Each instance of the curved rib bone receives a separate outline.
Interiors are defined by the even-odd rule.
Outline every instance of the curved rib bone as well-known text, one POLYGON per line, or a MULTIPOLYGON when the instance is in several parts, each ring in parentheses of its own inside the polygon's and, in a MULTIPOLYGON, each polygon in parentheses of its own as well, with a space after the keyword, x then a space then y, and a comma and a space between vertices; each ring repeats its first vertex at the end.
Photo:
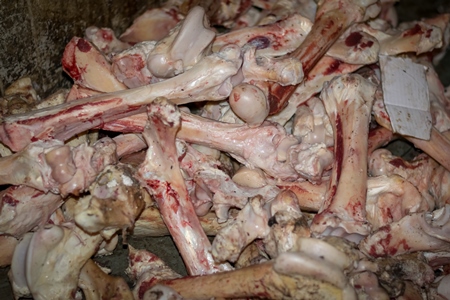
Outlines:
POLYGON ((367 151, 368 129, 372 105, 376 88, 373 84, 359 75, 352 74, 338 77, 331 81, 321 95, 334 130, 334 146, 335 162, 332 171, 330 184, 325 201, 319 212, 315 217, 310 229, 317 234, 328 234, 338 228, 344 229, 348 233, 356 233, 362 235, 367 235, 370 229, 365 216, 365 207, 367 184, 367 151))
POLYGON ((211 273, 221 269, 226 269, 227 265, 215 265, 210 250, 211 246, 200 224, 191 201, 180 170, 175 142, 175 136, 180 126, 180 113, 177 106, 169 103, 160 98, 149 106, 149 125, 144 131, 143 135, 149 147, 144 161, 139 168, 137 176, 142 185, 152 194, 158 204, 162 216, 174 240, 190 274, 197 275, 211 273))

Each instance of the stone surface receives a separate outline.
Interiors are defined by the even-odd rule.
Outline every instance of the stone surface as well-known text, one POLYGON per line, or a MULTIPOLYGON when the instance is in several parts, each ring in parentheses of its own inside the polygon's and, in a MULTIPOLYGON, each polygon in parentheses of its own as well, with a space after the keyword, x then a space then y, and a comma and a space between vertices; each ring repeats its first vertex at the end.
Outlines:
POLYGON ((111 27, 118 33, 123 32, 131 23, 134 17, 148 5, 157 1, 141 0, 128 1, 114 0, 93 1, 87 0, 74 0, 70 1, 60 0, 0 0, 0 93, 12 82, 23 76, 31 76, 38 94, 45 96, 64 85, 68 86, 71 82, 63 74, 61 66, 61 58, 66 44, 74 36, 83 36, 85 28, 94 25, 100 27, 111 27))

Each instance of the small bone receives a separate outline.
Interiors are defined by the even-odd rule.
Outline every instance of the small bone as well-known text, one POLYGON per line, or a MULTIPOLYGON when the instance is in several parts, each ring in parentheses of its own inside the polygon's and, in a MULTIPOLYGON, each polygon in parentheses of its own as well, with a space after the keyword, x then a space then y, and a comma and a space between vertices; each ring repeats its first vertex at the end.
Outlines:
POLYGON ((99 50, 88 41, 82 38, 74 37, 67 45, 63 54, 62 64, 64 70, 75 82, 83 87, 103 92, 111 92, 127 88, 123 84, 116 79, 112 73, 110 64, 99 50))
POLYGON ((107 274, 90 258, 84 265, 81 270, 78 282, 78 286, 82 289, 86 300, 107 299, 133 299, 133 295, 123 277, 111 276, 107 274))
POLYGON ((135 170, 123 164, 118 164, 113 166, 109 165, 98 175, 95 181, 89 188, 90 195, 80 198, 75 208, 74 217, 76 224, 89 233, 96 233, 100 232, 109 239, 110 237, 107 232, 121 230, 125 230, 133 227, 135 220, 143 210, 144 206, 142 191, 138 182, 133 176, 135 170))
POLYGON ((215 32, 209 28, 208 22, 205 16, 205 10, 199 6, 195 6, 189 12, 185 19, 180 22, 171 32, 168 36, 157 43, 151 52, 148 57, 147 66, 151 73, 160 78, 169 78, 184 72, 187 69, 193 66, 207 54, 210 47, 208 47, 211 43, 215 36, 215 32))

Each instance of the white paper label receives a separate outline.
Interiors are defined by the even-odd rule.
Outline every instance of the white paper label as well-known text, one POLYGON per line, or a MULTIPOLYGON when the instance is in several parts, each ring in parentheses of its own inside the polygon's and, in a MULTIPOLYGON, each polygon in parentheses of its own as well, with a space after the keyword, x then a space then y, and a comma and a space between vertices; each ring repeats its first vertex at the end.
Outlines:
POLYGON ((426 72, 425 66, 413 62, 409 59, 400 58, 389 56, 379 56, 383 93, 385 106, 390 118, 393 131, 401 134, 426 140, 430 139, 432 125, 431 120, 430 105, 428 88, 425 71, 426 72))

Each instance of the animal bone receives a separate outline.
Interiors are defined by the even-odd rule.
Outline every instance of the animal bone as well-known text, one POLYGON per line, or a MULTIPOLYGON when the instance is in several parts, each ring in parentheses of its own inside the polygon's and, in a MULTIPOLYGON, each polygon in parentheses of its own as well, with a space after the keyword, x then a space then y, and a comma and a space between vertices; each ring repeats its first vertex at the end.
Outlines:
POLYGON ((382 227, 368 236, 360 242, 359 247, 363 252, 373 257, 392 256, 419 251, 449 251, 450 247, 450 240, 448 237, 448 229, 450 210, 450 204, 430 213, 429 212, 415 213, 406 216, 397 222, 392 223, 382 227))
POLYGON ((64 71, 74 80, 74 82, 84 87, 98 91, 105 92, 111 92, 127 88, 115 78, 111 71, 111 66, 101 52, 85 39, 74 37, 66 46, 63 56, 62 63, 64 71))
MULTIPOLYGON (((370 17, 376 16, 379 12, 378 1, 376 0, 369 1, 351 0, 340 1, 328 0, 324 0, 319 3, 314 25, 300 46, 288 56, 297 58, 302 63, 304 75, 308 75, 315 65, 331 46, 345 31, 351 24, 366 20, 370 17)), ((284 108, 289 99, 296 89, 296 85, 286 86, 284 87, 275 83, 269 87, 270 94, 269 99, 271 114, 275 114, 284 108)))
POLYGON ((207 100, 222 100, 229 96, 231 89, 230 77, 236 73, 241 64, 240 49, 232 45, 224 48, 221 52, 213 54, 204 58, 187 72, 173 78, 153 84, 134 89, 121 91, 75 100, 67 103, 42 110, 36 110, 32 112, 3 118, 0 130, 0 140, 14 151, 19 151, 31 142, 37 139, 44 140, 53 139, 66 140, 77 134, 105 123, 144 111, 144 105, 150 103, 157 97, 164 96, 178 104, 207 100))
POLYGON ((109 233, 132 228, 135 220, 143 210, 144 206, 142 191, 138 182, 133 176, 134 170, 128 166, 123 164, 113 165, 107 166, 97 177, 94 183, 89 187, 90 195, 80 198, 74 209, 74 219, 77 225, 85 231, 89 233, 100 233, 108 239, 111 237, 109 233))
POLYGON ((114 142, 108 136, 89 146, 85 143, 75 147, 70 147, 57 140, 45 141, 38 141, 31 144, 21 151, 9 156, 0 159, 0 163, 2 167, 2 172, 0 180, 2 184, 26 185, 44 192, 49 191, 63 195, 67 195, 70 193, 77 194, 85 190, 92 183, 96 176, 105 166, 116 162, 116 148, 114 142))
POLYGON ((368 126, 370 119, 370 114, 376 88, 377 87, 359 75, 353 74, 335 78, 326 86, 321 96, 333 127, 334 135, 334 151, 335 161, 332 171, 330 184, 325 201, 319 212, 314 218, 311 229, 314 233, 328 235, 338 234, 339 228, 349 234, 355 233, 361 235, 367 235, 370 230, 365 214, 365 207, 367 183, 367 152, 368 126))
POLYGON ((17 237, 21 237, 27 232, 34 229, 38 226, 42 226, 46 224, 50 216, 56 209, 62 205, 63 201, 60 195, 51 193, 52 192, 45 193, 37 189, 21 185, 23 186, 12 186, 1 192, 0 232, 2 234, 7 234, 17 237))
MULTIPOLYGON (((274 260, 269 261, 232 271, 203 276, 189 277, 161 281, 157 284, 169 287, 185 298, 192 299, 227 298, 245 298, 258 297, 272 299, 337 299, 341 298, 348 299, 356 299, 355 292, 343 274, 345 268, 338 263, 318 258, 307 252, 288 252, 284 253, 274 260), (202 286, 202 289, 192 289, 192 286, 202 286)), ((152 293, 150 288, 146 293, 152 293)))
POLYGON ((394 156, 386 149, 378 149, 372 153, 369 159, 369 172, 370 176, 388 175, 396 174, 412 183, 418 190, 430 209, 443 206, 450 201, 450 193, 448 187, 450 172, 427 155, 423 154, 416 157, 411 161, 406 161, 399 157, 394 156))
POLYGON ((222 269, 227 269, 227 265, 216 265, 209 250, 211 246, 203 230, 197 217, 179 168, 178 157, 175 142, 175 137, 180 125, 180 113, 178 107, 160 98, 150 105, 148 114, 149 125, 144 131, 143 135, 149 147, 144 161, 139 168, 137 176, 141 183, 155 199, 161 212, 162 217, 167 225, 190 274, 195 275, 206 274, 222 269))
POLYGON ((133 296, 125 280, 121 277, 111 276, 105 273, 93 260, 89 259, 84 265, 81 270, 78 282, 78 286, 82 289, 86 300, 107 299, 132 299, 133 296))
POLYGON ((150 72, 157 77, 164 78, 172 77, 183 72, 194 65, 204 57, 208 52, 208 48, 215 36, 215 32, 209 28, 208 22, 205 16, 205 11, 201 6, 196 6, 191 9, 186 17, 172 30, 168 36, 157 43, 154 48, 149 54, 147 60, 147 66, 150 72))
POLYGON ((182 18, 183 20, 183 15, 179 12, 178 8, 168 1, 165 6, 158 8, 147 9, 145 12, 134 20, 132 25, 120 36, 120 40, 130 43, 136 43, 144 41, 158 41, 167 35, 171 29, 175 27, 182 18))
POLYGON ((22 290, 14 290, 16 294, 23 294, 23 288, 26 287, 31 293, 34 299, 57 299, 55 298, 71 299, 77 288, 78 277, 82 267, 85 263, 96 251, 103 239, 100 235, 89 235, 84 232, 72 224, 71 228, 52 225, 48 225, 31 234, 19 244, 16 248, 11 266, 11 282, 18 287, 22 287, 22 290))

